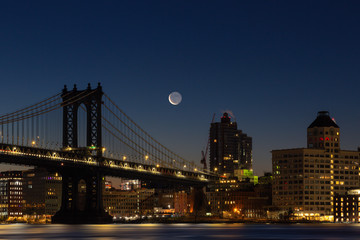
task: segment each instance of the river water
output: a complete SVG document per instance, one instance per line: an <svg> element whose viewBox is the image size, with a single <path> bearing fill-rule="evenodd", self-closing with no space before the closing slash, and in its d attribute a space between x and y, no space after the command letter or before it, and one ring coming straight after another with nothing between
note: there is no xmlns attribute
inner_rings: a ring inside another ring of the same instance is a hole
<svg viewBox="0 0 360 240"><path fill-rule="evenodd" d="M267 239L289 239L293 240L298 239L322 239L326 240L339 239L360 239L360 224L291 224L287 225L277 224L120 224L98 225L44 225L14 224L6 225L4 224L0 226L0 239L58 239L99 239L103 240L122 239L152 240L159 239L163 240L186 239L204 239L208 240L215 239L223 239L227 240L234 239L250 239L254 240Z"/></svg>

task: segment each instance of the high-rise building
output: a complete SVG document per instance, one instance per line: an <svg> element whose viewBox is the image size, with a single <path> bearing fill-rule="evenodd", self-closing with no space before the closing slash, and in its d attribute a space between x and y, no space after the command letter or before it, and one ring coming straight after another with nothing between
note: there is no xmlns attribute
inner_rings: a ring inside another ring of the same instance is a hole
<svg viewBox="0 0 360 240"><path fill-rule="evenodd" d="M257 191L253 183L247 182L241 182L235 178L228 178L217 181L210 185L208 187L206 194L207 200L209 205L211 209L212 214L221 216L225 217L244 218L255 218L266 217L266 210L265 206L267 206L269 201L268 196L260 196L260 191Z"/></svg>
<svg viewBox="0 0 360 240"><path fill-rule="evenodd" d="M239 181L252 182L250 183L257 184L258 182L258 176L255 176L253 172L253 170L245 169L235 169L234 172L234 176L238 178Z"/></svg>
<svg viewBox="0 0 360 240"><path fill-rule="evenodd" d="M152 214L154 210L154 198L155 190L153 189L138 188L128 191L116 189L108 189L104 191L103 198L103 202L105 210L112 216L116 218L125 217L141 216L143 215Z"/></svg>
<svg viewBox="0 0 360 240"><path fill-rule="evenodd" d="M237 122L232 122L227 112L225 112L221 118L221 122L211 123L210 132L210 170L228 176L234 176L234 170L239 169L252 169L252 138L243 133L242 131L237 129Z"/></svg>
<svg viewBox="0 0 360 240"><path fill-rule="evenodd" d="M321 111L315 120L311 123L307 129L307 148L272 150L273 184L273 204L283 210L293 212L295 217L301 219L333 221L333 199L335 194L345 194L346 190L350 188L355 188L359 186L359 151L354 151L342 150L340 147L340 128L326 111Z"/></svg>
<svg viewBox="0 0 360 240"><path fill-rule="evenodd" d="M24 194L24 205L25 203L24 214L29 216L44 217L49 217L53 215L59 210L61 205L62 185L62 180L61 176L57 173L50 173L46 170L41 168L35 168L23 172L24 186L23 190Z"/></svg>
<svg viewBox="0 0 360 240"><path fill-rule="evenodd" d="M184 191L178 191L174 193L174 207L175 213L179 214L180 215L184 215L190 212L190 202L189 195L186 191L182 190Z"/></svg>
<svg viewBox="0 0 360 240"><path fill-rule="evenodd" d="M140 188L141 188L141 184L142 184L140 180L136 179L125 179L119 178L120 182L119 187L120 185L120 190L128 191L130 190L134 190Z"/></svg>
<svg viewBox="0 0 360 240"><path fill-rule="evenodd" d="M360 223L360 189L352 189L347 191L345 195L340 195L336 194L334 197L334 222Z"/></svg>
<svg viewBox="0 0 360 240"><path fill-rule="evenodd" d="M23 180L21 171L9 171L5 172L1 172L0 175L0 219L5 220L11 220L22 219L23 215L23 184L22 180Z"/></svg>

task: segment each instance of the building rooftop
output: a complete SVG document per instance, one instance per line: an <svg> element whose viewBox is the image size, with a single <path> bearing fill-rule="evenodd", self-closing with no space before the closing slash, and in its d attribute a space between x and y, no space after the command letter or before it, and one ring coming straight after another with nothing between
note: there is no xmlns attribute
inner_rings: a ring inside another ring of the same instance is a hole
<svg viewBox="0 0 360 240"><path fill-rule="evenodd" d="M231 122L230 117L229 117L227 112L224 112L223 116L221 118L221 123L230 123Z"/></svg>
<svg viewBox="0 0 360 240"><path fill-rule="evenodd" d="M328 111L319 111L316 119L310 124L308 128L319 127L331 127L339 128L339 127L335 122L334 120L330 118L329 113Z"/></svg>

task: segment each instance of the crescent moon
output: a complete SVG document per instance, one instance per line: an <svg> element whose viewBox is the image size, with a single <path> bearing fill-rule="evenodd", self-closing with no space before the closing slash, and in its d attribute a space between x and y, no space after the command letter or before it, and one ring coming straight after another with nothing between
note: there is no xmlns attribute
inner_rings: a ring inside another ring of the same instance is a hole
<svg viewBox="0 0 360 240"><path fill-rule="evenodd" d="M173 105L177 105L182 101L182 97L180 93L176 92L172 92L171 94L170 92L169 98L169 102Z"/></svg>

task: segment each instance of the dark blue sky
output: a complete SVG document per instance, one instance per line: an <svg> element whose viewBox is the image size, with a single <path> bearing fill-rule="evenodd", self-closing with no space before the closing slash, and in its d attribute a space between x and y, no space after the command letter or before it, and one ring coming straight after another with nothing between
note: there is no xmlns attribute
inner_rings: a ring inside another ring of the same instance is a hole
<svg viewBox="0 0 360 240"><path fill-rule="evenodd" d="M85 87L89 81L94 85L100 81L106 93L131 117L155 138L189 160L200 161L201 151L206 145L212 114L216 113L217 121L224 110L232 110L240 128L253 138L254 169L259 175L265 170L271 170L271 149L304 147L306 142L306 128L315 118L318 110L328 110L341 128L343 149L356 149L359 144L360 126L359 92L360 82L360 1L199 1L1 1L0 6L0 77L2 85L0 114L15 110L53 95L61 90L64 84ZM168 93L177 90L183 95L183 102L177 106L170 105L167 99Z"/></svg>

